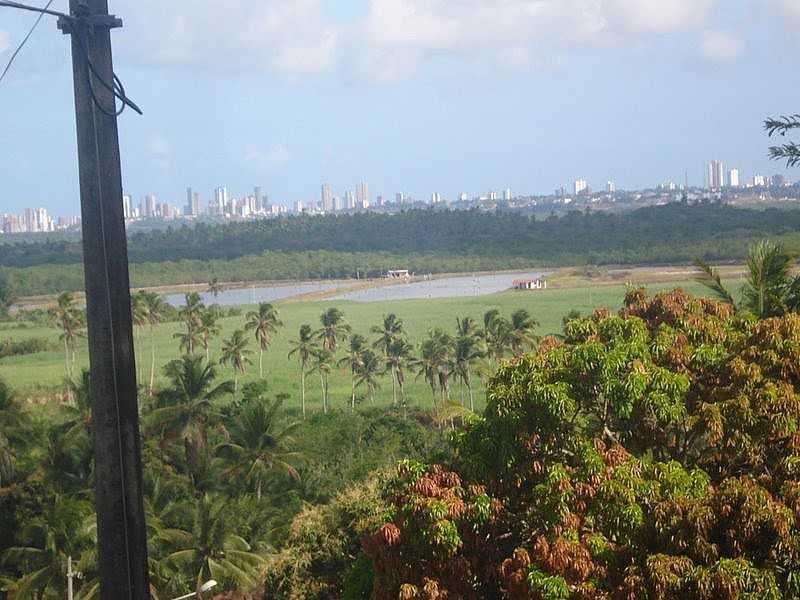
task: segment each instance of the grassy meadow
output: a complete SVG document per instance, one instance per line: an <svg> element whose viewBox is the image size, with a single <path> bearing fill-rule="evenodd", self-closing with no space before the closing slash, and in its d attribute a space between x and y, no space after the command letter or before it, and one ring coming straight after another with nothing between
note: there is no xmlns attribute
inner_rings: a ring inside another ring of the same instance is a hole
<svg viewBox="0 0 800 600"><path fill-rule="evenodd" d="M585 314L597 307L620 308L625 292L624 285L587 285L580 287L532 292L510 291L494 295L464 298L359 303L342 301L287 301L275 303L285 324L264 359L265 376L274 394L289 394L288 407L300 407L299 367L297 361L287 359L291 341L295 338L301 325L307 323L316 329L323 311L332 306L340 308L355 332L374 338L369 329L381 323L384 315L393 312L403 319L410 340L416 347L432 327L439 326L454 334L457 317L473 316L480 324L485 311L498 308L508 318L513 311L524 308L540 323L539 334L560 333L563 316L573 309ZM64 357L62 352L52 351L0 359L0 378L5 380L24 398L43 401L64 388ZM181 330L181 323L164 323L155 328L157 382L162 381L162 366L179 356L178 341L172 336ZM55 328L6 324L0 326L0 339L47 338L57 345L59 333ZM350 395L350 374L345 366L334 371L330 379L330 397L334 408L348 406ZM410 406L431 407L431 390L422 379L416 380L415 374L408 373L406 389ZM150 334L148 329L137 329L137 359L140 383L148 380L150 362ZM228 338L235 329L244 329L245 313L253 307L242 306L242 316L220 319L222 335L212 341L211 361L218 359L223 338ZM313 410L321 408L321 388L318 374L309 374L306 381L307 405ZM694 281L648 285L650 293L663 289L678 287L701 295L704 289ZM258 379L258 345L250 333L253 365L240 381L244 383ZM376 395L376 404L389 404L392 396L391 379L388 375L381 378L381 386ZM88 367L87 350L83 339L77 354L76 369ZM233 371L228 367L217 366L219 377L233 379ZM483 396L480 381L475 377L476 400L481 404ZM452 389L453 397L458 397L458 385L454 380ZM344 356L344 349L340 347L339 356Z"/></svg>

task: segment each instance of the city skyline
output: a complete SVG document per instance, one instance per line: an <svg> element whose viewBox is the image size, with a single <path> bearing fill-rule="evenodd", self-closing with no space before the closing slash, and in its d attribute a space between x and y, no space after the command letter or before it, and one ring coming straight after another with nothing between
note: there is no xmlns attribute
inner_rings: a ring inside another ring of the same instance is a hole
<svg viewBox="0 0 800 600"><path fill-rule="evenodd" d="M570 187L562 186L550 194L522 193L515 196L511 188L491 189L485 193L470 193L462 191L451 197L433 191L427 199L400 192L387 196L383 194L370 195L368 182L362 180L352 189L347 189L339 195L330 183L322 183L318 200L273 203L260 185L253 186L251 194L238 195L231 192L227 186L216 186L206 200L192 185L185 188L185 204L163 200L153 193L143 194L138 202L133 195L123 192L123 215L128 222L146 219L208 218L221 217L238 219L275 217L291 213L321 214L378 210L388 206L455 205L472 202L511 202L516 199L533 198L564 198L567 203L573 198L601 196L611 198L619 194L634 194L650 190L673 193L687 189L686 185L667 180L640 190L620 188L613 179L606 181L604 186L593 188L585 178L575 178ZM724 162L716 159L706 162L706 183L701 186L688 186L692 190L704 190L711 194L727 190L736 192L786 186L795 183L781 173L766 176L756 173L748 180L743 180L739 167L727 169ZM25 207L21 213L0 213L0 233L28 233L49 232L72 228L80 224L80 217L76 215L51 216L45 207Z"/></svg>
<svg viewBox="0 0 800 600"><path fill-rule="evenodd" d="M182 204L187 181L205 196L223 174L229 188L242 191L258 180L272 197L288 204L318 199L322 180L341 190L367 177L374 192L451 196L492 185L544 194L581 177L597 188L612 178L620 187L637 188L668 178L703 185L707 158L717 156L764 174L784 171L768 161L763 119L798 111L796 91L800 76L791 61L800 38L800 13L795 0L700 0L606 0L541 0L534 10L523 0L512 0L499 9L489 0L471 0L456 9L442 0L361 0L252 3L236 0L224 4L198 0L187 14L184 3L119 2L110 7L126 24L114 32L115 64L129 94L145 111L143 118L125 113L120 124L124 185L136 195L149 192ZM9 151L0 158L7 210L47 201L55 212L76 212L78 190L69 48L50 20L45 20L15 63L1 90L0 128ZM7 10L0 28L0 61L7 59L30 25L32 16Z"/></svg>

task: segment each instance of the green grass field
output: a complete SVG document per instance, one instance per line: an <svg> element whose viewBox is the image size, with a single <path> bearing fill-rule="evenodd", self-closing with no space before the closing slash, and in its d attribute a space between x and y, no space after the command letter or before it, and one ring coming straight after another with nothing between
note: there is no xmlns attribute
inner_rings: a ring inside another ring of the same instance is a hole
<svg viewBox="0 0 800 600"><path fill-rule="evenodd" d="M272 393L290 394L289 406L300 406L299 366L287 358L291 342L304 322L317 328L320 314L329 307L336 306L342 310L355 332L369 335L371 327L380 324L384 315L393 312L404 320L411 341L417 345L431 327L440 326L454 332L457 317L470 316L481 322L484 312L496 308L508 317L516 309L525 308L541 325L539 331L542 335L560 332L563 316L573 309L585 314L597 307L620 308L625 292L624 285L549 290L542 292L506 292L495 295L468 298L361 303L347 302L286 302L276 303L285 326L264 358L265 378L270 382ZM24 397L44 400L63 387L64 369L63 353L54 351L0 360L0 376ZM167 362L178 357L178 344L172 335L181 329L180 323L169 323L156 327L156 356L158 381L162 380L161 369ZM350 388L349 372L341 367L331 375L331 399L334 407L344 406L349 402ZM58 333L55 329L39 327L11 328L0 328L0 339L49 338L57 345ZM431 393L423 380L417 381L412 373L406 377L409 404L425 407L431 406ZM140 381L145 381L149 373L149 331L143 330L137 334L137 350ZM315 409L321 406L319 377L311 374L307 379L307 402ZM647 286L650 293L667 288L680 287L692 293L702 294L704 289L693 281ZM236 328L243 328L245 316L221 319L222 337L228 337ZM391 379L386 375L376 396L377 403L385 404L391 401ZM257 344L253 338L251 345L253 363L242 382L258 379L258 359ZM76 365L79 369L89 366L85 345L79 348ZM211 351L212 359L219 356L221 337L214 340ZM219 376L232 379L234 373L228 368L218 367ZM476 387L476 400L483 397L482 391ZM458 395L458 386L454 382L453 393ZM251 307L242 307L245 313Z"/></svg>

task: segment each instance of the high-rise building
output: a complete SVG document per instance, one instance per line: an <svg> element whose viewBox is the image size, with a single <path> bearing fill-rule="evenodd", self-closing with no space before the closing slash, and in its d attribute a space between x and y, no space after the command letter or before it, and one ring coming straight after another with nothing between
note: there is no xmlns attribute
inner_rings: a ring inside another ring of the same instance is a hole
<svg viewBox="0 0 800 600"><path fill-rule="evenodd" d="M130 195L123 195L123 211L124 219L128 220L132 218L131 205L132 199Z"/></svg>
<svg viewBox="0 0 800 600"><path fill-rule="evenodd" d="M506 188L503 193L503 200L506 201L511 201L512 197L512 191L510 188Z"/></svg>
<svg viewBox="0 0 800 600"><path fill-rule="evenodd" d="M333 195L331 187L329 184L326 183L321 186L321 207L323 211L329 212L333 211L335 207L333 200Z"/></svg>
<svg viewBox="0 0 800 600"><path fill-rule="evenodd" d="M395 196L395 202L398 204L403 204L405 201L405 197L403 192L397 192Z"/></svg>
<svg viewBox="0 0 800 600"><path fill-rule="evenodd" d="M588 184L586 180L582 179L577 179L574 183L574 194L579 195L588 191Z"/></svg>
<svg viewBox="0 0 800 600"><path fill-rule="evenodd" d="M731 169L729 172L728 182L729 186L735 188L740 186L740 175L738 169Z"/></svg>
<svg viewBox="0 0 800 600"><path fill-rule="evenodd" d="M369 204L370 197L368 184L366 182L362 182L357 185L356 190L356 203L358 208L367 208Z"/></svg>
<svg viewBox="0 0 800 600"><path fill-rule="evenodd" d="M262 212L264 205L262 193L262 190L260 186L254 186L255 208L255 212Z"/></svg>
<svg viewBox="0 0 800 600"><path fill-rule="evenodd" d="M468 201L468 194L465 192L461 192L459 195L459 200L460 202L464 202Z"/></svg>
<svg viewBox="0 0 800 600"><path fill-rule="evenodd" d="M753 178L753 186L756 187L766 187L767 184L767 180L765 176L759 175L755 175Z"/></svg>
<svg viewBox="0 0 800 600"><path fill-rule="evenodd" d="M707 184L708 189L715 190L720 190L725 186L724 167L722 161L713 160L708 163Z"/></svg>
<svg viewBox="0 0 800 600"><path fill-rule="evenodd" d="M608 181L606 187L607 194L608 193L614 193L616 192L616 188L615 183L614 181Z"/></svg>
<svg viewBox="0 0 800 600"><path fill-rule="evenodd" d="M303 212L304 212L304 205L302 201L295 201L294 206L294 212L299 214Z"/></svg>
<svg viewBox="0 0 800 600"><path fill-rule="evenodd" d="M354 195L352 191L348 190L345 197L345 210L351 210L355 209L356 205L355 199Z"/></svg>
<svg viewBox="0 0 800 600"><path fill-rule="evenodd" d="M442 202L442 197L440 193L432 193L431 196L431 204L438 204Z"/></svg>
<svg viewBox="0 0 800 600"><path fill-rule="evenodd" d="M230 203L230 200L227 188L222 186L215 189L214 194L214 202L215 212L220 215L224 214Z"/></svg>

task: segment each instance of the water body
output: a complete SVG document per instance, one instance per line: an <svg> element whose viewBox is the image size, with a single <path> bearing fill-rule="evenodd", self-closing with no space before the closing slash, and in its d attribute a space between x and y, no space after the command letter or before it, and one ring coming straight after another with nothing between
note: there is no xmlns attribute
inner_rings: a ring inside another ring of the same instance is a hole
<svg viewBox="0 0 800 600"><path fill-rule="evenodd" d="M330 291L340 287L341 283L319 281L315 282L305 282L233 289L223 291L216 297L209 293L200 294L204 303L208 305L216 304L224 306L232 306L270 302L291 298L311 293ZM183 306L185 302L185 294L172 294L165 296L165 301L174 306Z"/></svg>
<svg viewBox="0 0 800 600"><path fill-rule="evenodd" d="M539 272L522 271L518 272L449 277L447 278L393 285L344 293L331 299L336 300L347 300L359 302L372 302L401 300L466 297L489 295L511 289L515 279L538 279L546 274Z"/></svg>

